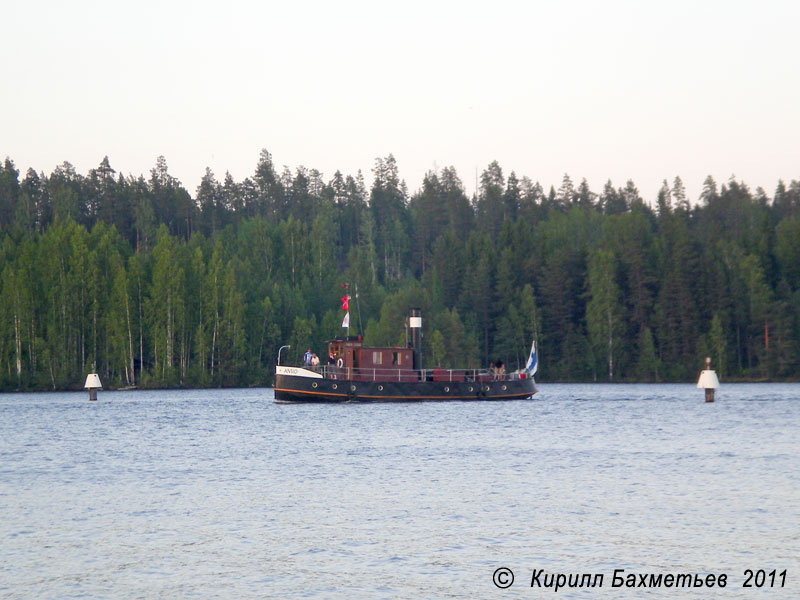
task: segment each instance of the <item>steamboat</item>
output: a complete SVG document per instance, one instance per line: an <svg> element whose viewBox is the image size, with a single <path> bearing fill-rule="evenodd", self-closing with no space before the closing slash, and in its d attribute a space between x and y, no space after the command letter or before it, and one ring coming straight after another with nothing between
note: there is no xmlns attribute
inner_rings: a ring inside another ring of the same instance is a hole
<svg viewBox="0 0 800 600"><path fill-rule="evenodd" d="M501 363L489 369L448 369L442 368L422 369L420 357L422 320L419 309L412 308L407 321L411 341L405 346L376 347L365 346L361 336L344 336L328 342L329 364L314 366L304 364L300 366L281 365L279 353L275 382L275 403L325 402L384 402L498 400L528 399L537 392L534 377L537 366L536 352L533 344L526 367L506 374Z"/></svg>

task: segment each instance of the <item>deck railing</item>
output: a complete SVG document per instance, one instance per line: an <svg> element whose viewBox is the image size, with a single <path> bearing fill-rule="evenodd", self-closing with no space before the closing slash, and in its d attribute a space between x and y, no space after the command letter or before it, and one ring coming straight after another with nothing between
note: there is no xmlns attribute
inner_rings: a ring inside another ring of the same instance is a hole
<svg viewBox="0 0 800 600"><path fill-rule="evenodd" d="M403 382L422 381L456 382L471 381L514 380L526 377L525 373L495 373L489 369L450 369L438 368L418 370L394 368L372 367L366 368L340 367L333 365L322 365L315 367L303 366L305 368L321 374L324 378L366 381L399 381Z"/></svg>

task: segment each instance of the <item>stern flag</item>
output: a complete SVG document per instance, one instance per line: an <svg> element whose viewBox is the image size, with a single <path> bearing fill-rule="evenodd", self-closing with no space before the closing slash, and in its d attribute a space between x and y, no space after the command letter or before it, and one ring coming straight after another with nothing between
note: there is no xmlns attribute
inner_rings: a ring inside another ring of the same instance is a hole
<svg viewBox="0 0 800 600"><path fill-rule="evenodd" d="M343 320L342 325L343 328L349 328L349 312L347 312Z"/></svg>
<svg viewBox="0 0 800 600"><path fill-rule="evenodd" d="M535 340L532 344L530 353L529 358L526 364L526 369L530 374L531 376L535 374L537 370L538 366L538 361L535 348Z"/></svg>

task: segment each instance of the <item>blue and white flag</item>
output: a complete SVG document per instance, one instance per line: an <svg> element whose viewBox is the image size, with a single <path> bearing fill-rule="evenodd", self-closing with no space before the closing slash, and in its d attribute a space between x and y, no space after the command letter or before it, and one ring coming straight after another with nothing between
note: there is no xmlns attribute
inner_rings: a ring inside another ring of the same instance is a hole
<svg viewBox="0 0 800 600"><path fill-rule="evenodd" d="M530 353L529 358L526 364L526 369L532 377L536 372L538 367L538 361L535 348L535 340L532 344Z"/></svg>

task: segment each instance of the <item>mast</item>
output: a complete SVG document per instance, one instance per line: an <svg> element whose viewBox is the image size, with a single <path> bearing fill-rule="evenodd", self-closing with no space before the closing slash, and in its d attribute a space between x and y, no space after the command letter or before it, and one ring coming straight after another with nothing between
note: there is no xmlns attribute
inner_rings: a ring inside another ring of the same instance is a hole
<svg viewBox="0 0 800 600"><path fill-rule="evenodd" d="M354 284L355 288L355 296L357 303L357 307L359 323L359 331L360 335L364 336L364 331L361 318L360 305L358 287L357 282Z"/></svg>
<svg viewBox="0 0 800 600"><path fill-rule="evenodd" d="M342 308L345 312L344 319L342 323L342 327L346 327L347 331L347 337L349 337L350 333L349 303L350 298L349 291L349 283L340 284L345 290L345 294L341 301L342 301Z"/></svg>

